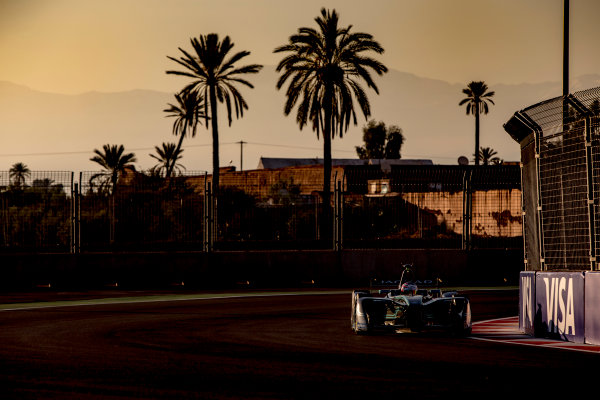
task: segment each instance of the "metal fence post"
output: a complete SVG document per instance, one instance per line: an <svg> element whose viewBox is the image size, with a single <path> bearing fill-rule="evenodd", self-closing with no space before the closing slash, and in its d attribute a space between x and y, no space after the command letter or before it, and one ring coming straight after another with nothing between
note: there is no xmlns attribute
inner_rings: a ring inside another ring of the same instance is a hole
<svg viewBox="0 0 600 400"><path fill-rule="evenodd" d="M463 179L463 231L462 250L469 250L471 247L472 203L471 182L472 170L469 169L464 172Z"/></svg>
<svg viewBox="0 0 600 400"><path fill-rule="evenodd" d="M342 181L337 179L337 174L336 176L334 191L334 211L333 244L333 248L336 252L342 250L342 241L343 219L343 202L342 185Z"/></svg>
<svg viewBox="0 0 600 400"><path fill-rule="evenodd" d="M320 196L316 195L314 196L315 204L314 214L315 216L314 220L315 226L315 240L320 240L320 232L319 225L320 221L319 216L319 210L322 209L318 206L320 205L319 201L319 197Z"/></svg>
<svg viewBox="0 0 600 400"><path fill-rule="evenodd" d="M205 176L204 205L204 213L203 217L204 221L203 238L203 250L206 252L211 252L213 249L214 217L214 208L212 188L212 182L207 182Z"/></svg>
<svg viewBox="0 0 600 400"><path fill-rule="evenodd" d="M593 271L597 269L596 251L597 253L595 238L596 229L595 224L595 207L594 184L593 169L591 123L591 119L588 113L585 118L585 135L586 157L587 187L587 199L588 207L589 229L590 251L590 269Z"/></svg>
<svg viewBox="0 0 600 400"><path fill-rule="evenodd" d="M523 248L523 255L525 271L529 271L529 266L527 249L526 240L526 219L528 218L526 214L526 209L524 193L525 192L524 179L524 166L523 162L518 163L520 167L521 193L521 206L522 226Z"/></svg>
<svg viewBox="0 0 600 400"><path fill-rule="evenodd" d="M340 199L339 204L340 202L339 219L339 250L342 250L344 245L344 237L343 233L344 227L344 202L345 180L345 173L340 182Z"/></svg>
<svg viewBox="0 0 600 400"><path fill-rule="evenodd" d="M543 272L546 270L545 253L543 223L542 193L541 190L541 147L542 133L540 129L534 129L535 147L536 177L537 182L536 186L537 202L537 213L538 235L538 242L540 258L540 268Z"/></svg>
<svg viewBox="0 0 600 400"><path fill-rule="evenodd" d="M333 225L332 233L333 245L333 250L338 250L338 234L337 230L338 226L338 193L337 176L337 172L334 177L333 201L334 202L333 213L333 221L332 219Z"/></svg>
<svg viewBox="0 0 600 400"><path fill-rule="evenodd" d="M109 241L111 246L114 245L115 239L115 229L116 225L115 216L115 197L114 188L113 186L113 190L110 195L109 200L109 217L110 215L109 224Z"/></svg>
<svg viewBox="0 0 600 400"><path fill-rule="evenodd" d="M80 209L80 191L79 184L75 182L74 187L72 194L72 233L71 254L80 254L80 244L81 240L80 233L80 216L81 218Z"/></svg>
<svg viewBox="0 0 600 400"><path fill-rule="evenodd" d="M212 181L211 183L211 203L210 221L212 229L210 239L210 251L214 251L214 244L215 240L218 236L218 190L215 190L212 186Z"/></svg>
<svg viewBox="0 0 600 400"><path fill-rule="evenodd" d="M73 179L72 177L70 188L71 201L70 208L70 237L69 250L71 254L75 254L75 248L76 226L75 216L76 212L76 201L77 183L73 183ZM72 175L73 178L73 172Z"/></svg>
<svg viewBox="0 0 600 400"><path fill-rule="evenodd" d="M536 123L533 119L523 112L515 112L515 118L533 133L535 149L535 171L536 179L535 192L537 207L536 222L538 233L537 242L539 253L540 270L546 271L545 250L544 240L543 221L542 194L541 171L541 163L542 159L541 150L541 142L543 138L543 130L540 125ZM526 241L525 235L523 240Z"/></svg>

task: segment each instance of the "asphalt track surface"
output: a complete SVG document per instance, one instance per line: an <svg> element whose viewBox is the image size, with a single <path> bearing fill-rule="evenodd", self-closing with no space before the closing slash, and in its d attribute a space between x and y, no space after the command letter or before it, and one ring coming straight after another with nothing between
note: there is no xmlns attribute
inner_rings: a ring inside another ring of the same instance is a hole
<svg viewBox="0 0 600 400"><path fill-rule="evenodd" d="M275 295L171 301L157 301L32 308L0 311L0 399L41 399L220 398L268 399L273 398L323 399L372 398L454 398L458 397L523 398L535 395L583 394L586 390L597 388L600 355L489 342L438 334L356 335L350 329L350 292L334 294ZM505 291L474 291L470 293L474 321L517 315L517 290Z"/></svg>

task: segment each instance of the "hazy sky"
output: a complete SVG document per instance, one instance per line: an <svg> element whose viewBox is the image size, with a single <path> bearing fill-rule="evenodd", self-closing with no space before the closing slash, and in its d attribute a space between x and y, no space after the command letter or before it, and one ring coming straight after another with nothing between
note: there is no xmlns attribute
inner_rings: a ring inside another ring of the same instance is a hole
<svg viewBox="0 0 600 400"><path fill-rule="evenodd" d="M252 53L243 62L276 65L282 55L273 53L274 48L285 43L302 26L315 26L314 20L322 7L334 8L339 12L342 26L353 25L353 30L372 33L386 51L379 58L388 68L462 85L474 80L484 80L492 89L495 84L536 83L550 81L559 82L562 78L562 24L563 0L301 0L103 0L0 0L0 80L28 86L33 89L55 93L76 94L92 91L108 92L147 89L174 93L181 89L186 79L164 74L167 69L179 69L166 55L179 56L178 47L190 49L190 37L213 32L230 36L235 44L234 51L248 50ZM571 0L571 77L600 73L600 23L600 0ZM313 134L306 133L306 144L319 147ZM25 148L5 149L4 152L27 152ZM150 146L137 139L131 142L138 147ZM412 153L422 155L425 150L417 149Z"/></svg>
<svg viewBox="0 0 600 400"><path fill-rule="evenodd" d="M342 25L352 24L355 30L372 33L386 50L382 60L389 68L455 83L481 79L491 84L561 80L562 58L562 0L303 0L299 1L271 0L0 0L0 79L26 85L39 90L73 94L88 91L116 91L140 88L174 91L181 85L163 71L174 66L166 55L178 55L177 46L189 47L189 37L211 32L230 35L238 50L246 49L252 52L248 62L275 65L281 56L271 53L301 26L311 26L321 7L334 8L340 13ZM571 0L572 76L600 71L600 56L597 46L600 35L600 0Z"/></svg>

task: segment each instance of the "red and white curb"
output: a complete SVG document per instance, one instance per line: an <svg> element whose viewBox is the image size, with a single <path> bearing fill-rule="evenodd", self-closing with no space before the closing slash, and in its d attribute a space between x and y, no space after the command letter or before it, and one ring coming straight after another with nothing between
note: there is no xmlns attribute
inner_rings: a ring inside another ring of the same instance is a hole
<svg viewBox="0 0 600 400"><path fill-rule="evenodd" d="M540 338L536 338L525 334L519 330L519 317L511 317L477 322L473 323L472 330L471 339L494 342L529 346L533 346L562 349L576 351L596 353L600 354L600 345L585 344Z"/></svg>

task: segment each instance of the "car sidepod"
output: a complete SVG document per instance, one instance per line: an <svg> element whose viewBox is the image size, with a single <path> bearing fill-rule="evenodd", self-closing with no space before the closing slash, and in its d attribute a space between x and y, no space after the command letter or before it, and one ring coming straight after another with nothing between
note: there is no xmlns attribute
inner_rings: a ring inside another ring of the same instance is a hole
<svg viewBox="0 0 600 400"><path fill-rule="evenodd" d="M393 331L399 329L403 329L407 327L406 318L406 313L408 306L408 301L403 300L402 295L400 298L374 297L365 292L354 291L352 299L351 325L354 332L358 334L363 333L370 333L376 331Z"/></svg>
<svg viewBox="0 0 600 400"><path fill-rule="evenodd" d="M458 333L466 336L471 334L472 330L472 323L471 310L470 301L466 298L462 298L464 299L463 308L460 315L460 319L462 322L462 329Z"/></svg>
<svg viewBox="0 0 600 400"><path fill-rule="evenodd" d="M416 327L411 326L412 330L432 329L445 330L457 335L466 335L470 334L472 325L471 318L471 309L469 300L465 297L443 297L430 300L424 303L420 306L420 320L413 320Z"/></svg>
<svg viewBox="0 0 600 400"><path fill-rule="evenodd" d="M370 295L370 292L364 291L354 291L352 294L351 322L351 329L356 333L365 333L369 331L369 328L366 314L363 309L360 300L362 298Z"/></svg>

